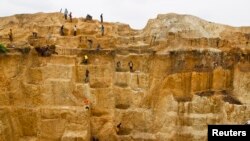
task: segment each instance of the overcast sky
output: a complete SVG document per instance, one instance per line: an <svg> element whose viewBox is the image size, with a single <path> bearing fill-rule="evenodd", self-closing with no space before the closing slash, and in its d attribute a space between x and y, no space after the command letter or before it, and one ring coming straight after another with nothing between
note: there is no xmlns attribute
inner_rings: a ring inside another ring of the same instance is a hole
<svg viewBox="0 0 250 141"><path fill-rule="evenodd" d="M200 17L209 21L226 24L234 26L250 26L250 0L0 0L0 17L23 13L48 12L59 12L61 8L68 8L69 11L72 11L73 15L78 17L82 16L84 17L88 14L92 15L97 20L102 12L104 15L104 20L114 22L120 22L129 24L133 28L139 29L143 28L146 24L149 18L155 18L159 14L171 13L188 14Z"/></svg>

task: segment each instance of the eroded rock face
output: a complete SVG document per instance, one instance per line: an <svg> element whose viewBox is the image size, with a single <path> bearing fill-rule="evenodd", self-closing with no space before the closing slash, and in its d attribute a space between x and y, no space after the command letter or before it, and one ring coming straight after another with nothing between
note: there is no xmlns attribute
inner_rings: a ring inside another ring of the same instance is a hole
<svg viewBox="0 0 250 141"><path fill-rule="evenodd" d="M207 140L207 124L242 124L250 119L250 60L249 39L250 27L237 28L211 23L192 16L171 14L158 16L156 20L151 20L142 31L130 29L128 25L113 23L104 23L105 29L105 36L101 36L99 29L99 22L95 20L89 21L82 19L73 19L73 23L65 22L62 14L56 13L45 14L40 13L31 15L19 15L3 18L0 21L2 28L0 32L0 41L7 45L20 48L27 47L32 49L24 54L17 49L9 49L8 54L0 54L0 141L7 141L89 141L95 138L101 141L138 141L142 140L153 141L181 140L186 141L196 141ZM57 54L53 54L47 58L36 53L35 46L55 45ZM15 41L11 43L6 39L9 28L13 28ZM33 26L38 30L38 37L34 38L30 36ZM59 29L64 22L66 36L60 36ZM74 24L78 26L77 36L72 36ZM85 70L89 70L89 83L85 82ZM88 55L88 64L82 64L83 55ZM133 61L133 70L129 69L128 62ZM88 40L92 40L91 49ZM117 61L121 61L118 69ZM98 44L102 47L96 50Z"/></svg>

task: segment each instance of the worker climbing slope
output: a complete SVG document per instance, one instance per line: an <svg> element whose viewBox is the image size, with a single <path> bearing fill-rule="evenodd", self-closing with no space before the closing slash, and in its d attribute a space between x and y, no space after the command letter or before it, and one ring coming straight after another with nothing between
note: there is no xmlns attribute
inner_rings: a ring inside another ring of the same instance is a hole
<svg viewBox="0 0 250 141"><path fill-rule="evenodd" d="M87 64L88 64L88 57L89 56L85 55L84 56L82 63Z"/></svg>
<svg viewBox="0 0 250 141"><path fill-rule="evenodd" d="M116 64L116 71L120 71L121 69L121 62L119 60Z"/></svg>
<svg viewBox="0 0 250 141"><path fill-rule="evenodd" d="M12 42L13 42L13 35L12 30L11 28L8 35L9 37L9 41Z"/></svg>
<svg viewBox="0 0 250 141"><path fill-rule="evenodd" d="M86 98L84 98L83 103L84 101L85 109L88 109L89 111L90 107L90 101Z"/></svg>
<svg viewBox="0 0 250 141"><path fill-rule="evenodd" d="M64 25L62 25L60 29L60 33L62 37L63 36L65 35L64 32Z"/></svg>
<svg viewBox="0 0 250 141"><path fill-rule="evenodd" d="M73 28L74 32L74 36L78 35L77 34L77 29L76 24Z"/></svg>
<svg viewBox="0 0 250 141"><path fill-rule="evenodd" d="M131 61L129 61L128 65L131 73L132 71L133 73L133 62Z"/></svg>
<svg viewBox="0 0 250 141"><path fill-rule="evenodd" d="M104 27L105 26L101 25L101 35L104 36Z"/></svg>
<svg viewBox="0 0 250 141"><path fill-rule="evenodd" d="M90 70L86 69L85 76L85 83L88 83L89 81L89 71Z"/></svg>
<svg viewBox="0 0 250 141"><path fill-rule="evenodd" d="M32 34L33 38L37 38L38 34L35 26L33 26L33 29Z"/></svg>

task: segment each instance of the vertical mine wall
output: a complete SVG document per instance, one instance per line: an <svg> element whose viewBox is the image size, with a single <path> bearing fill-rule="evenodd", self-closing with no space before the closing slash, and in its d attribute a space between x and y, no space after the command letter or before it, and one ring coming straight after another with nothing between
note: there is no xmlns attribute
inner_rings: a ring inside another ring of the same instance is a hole
<svg viewBox="0 0 250 141"><path fill-rule="evenodd" d="M23 63L25 63L25 59L22 56L15 54L11 55L1 55L0 63L1 65L0 70L0 89L1 87L0 96L0 126L1 131L0 136L0 138L4 140L9 140L13 141L18 139L18 134L21 134L20 126L16 120L18 118L14 115L19 111L16 109L12 109L11 106L18 103L18 99L19 95L21 92L20 83L20 79L22 79L19 75L23 73L24 66L23 68Z"/></svg>
<svg viewBox="0 0 250 141"><path fill-rule="evenodd" d="M207 124L240 124L249 119L248 84L247 78L242 78L242 76L248 77L248 66L249 60L247 56L240 58L239 57L244 55L233 52L228 52L200 50L195 50L191 51L171 51L165 54L155 55L153 62L151 64L151 71L153 76L150 80L151 84L147 96L143 102L153 110L153 126L151 127L157 140L198 140L206 140L207 130ZM243 63L245 65L238 65Z"/></svg>
<svg viewBox="0 0 250 141"><path fill-rule="evenodd" d="M5 88L5 90L1 91L1 121L0 128L2 129L0 134L2 141L33 140L42 140L46 141L55 140L67 140L72 138L76 138L84 140L89 140L90 136L90 125L89 112L84 108L83 103L80 97L84 95L77 95L77 93L84 92L80 90L89 87L82 83L77 83L76 78L76 57L61 55L49 57L38 57L35 51L33 49L29 55L23 55L19 53L9 54L1 56L1 88Z"/></svg>
<svg viewBox="0 0 250 141"><path fill-rule="evenodd" d="M157 141L176 140L195 141L206 140L207 124L240 124L250 118L249 95L250 60L248 52L226 52L206 49L186 50L171 50L165 53L158 53L149 50L131 49L103 50L88 50L64 48L57 48L58 55L53 55L49 57L39 57L34 49L28 54L24 55L14 51L0 57L0 118L0 138L4 141L56 141L79 140L88 141L94 137L104 141L131 140L137 141L142 140ZM82 64L82 58L86 53L90 59L88 64ZM85 70L89 69L89 83L85 83ZM133 61L133 72L129 72L128 61ZM90 102L90 109L86 108L84 101L87 97ZM117 69L116 62L121 61L121 67ZM119 130L115 127L121 123L121 127Z"/></svg>

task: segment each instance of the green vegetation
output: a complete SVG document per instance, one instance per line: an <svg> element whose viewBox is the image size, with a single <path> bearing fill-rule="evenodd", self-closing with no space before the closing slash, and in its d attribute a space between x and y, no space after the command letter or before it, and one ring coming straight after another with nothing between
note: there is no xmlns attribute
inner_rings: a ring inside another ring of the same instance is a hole
<svg viewBox="0 0 250 141"><path fill-rule="evenodd" d="M0 53L7 53L8 50L7 49L4 45L0 43Z"/></svg>

